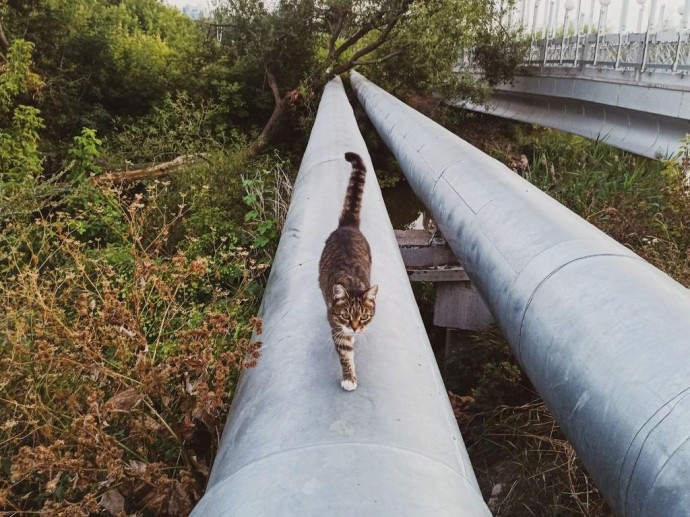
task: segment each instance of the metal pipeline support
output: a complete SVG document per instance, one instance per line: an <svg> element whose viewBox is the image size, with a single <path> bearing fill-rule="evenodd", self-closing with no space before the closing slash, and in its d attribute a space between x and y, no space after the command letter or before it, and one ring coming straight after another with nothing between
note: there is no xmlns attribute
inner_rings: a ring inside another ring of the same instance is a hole
<svg viewBox="0 0 690 517"><path fill-rule="evenodd" d="M358 74L352 74L352 84L373 125L395 155L414 191L430 210L443 233L489 307L517 357L618 516L690 516L690 291L676 282L518 176L509 169L409 107Z"/></svg>
<svg viewBox="0 0 690 517"><path fill-rule="evenodd" d="M256 368L243 372L205 494L192 514L198 516L274 517L373 516L490 516L484 503L421 320L371 162L339 77L326 86L294 189L290 207L261 307L263 354ZM376 314L365 334L354 343L359 387L351 393L340 388L340 366L330 334L325 304L318 286L318 262L327 236L336 228L351 170L344 158L346 150L360 153L368 169L363 198L361 230L370 243L373 261L371 281L379 285Z"/></svg>

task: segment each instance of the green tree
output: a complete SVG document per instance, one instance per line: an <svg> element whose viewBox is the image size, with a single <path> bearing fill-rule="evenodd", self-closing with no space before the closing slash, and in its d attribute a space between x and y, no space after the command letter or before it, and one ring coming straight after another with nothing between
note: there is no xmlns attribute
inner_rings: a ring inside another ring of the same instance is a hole
<svg viewBox="0 0 690 517"><path fill-rule="evenodd" d="M481 31L490 31L495 14L489 4L482 0L389 0L378 2L359 0L283 0L270 7L260 0L222 0L218 6L214 25L228 54L237 68L261 90L263 83L267 84L273 103L272 112L261 133L251 146L250 154L258 154L274 137L277 130L291 108L313 98L329 80L356 67L365 67L385 83L408 88L443 88L445 92L463 95L479 91L466 76L460 76L453 70L463 51Z"/></svg>
<svg viewBox="0 0 690 517"><path fill-rule="evenodd" d="M110 126L114 115L138 116L146 112L168 92L179 89L193 91L198 80L200 64L196 57L203 44L203 33L194 22L177 10L155 0L0 0L0 49L16 39L31 41L35 46L36 72L48 80L37 105L48 123L47 135L56 142L76 133L84 126L96 128L102 135Z"/></svg>

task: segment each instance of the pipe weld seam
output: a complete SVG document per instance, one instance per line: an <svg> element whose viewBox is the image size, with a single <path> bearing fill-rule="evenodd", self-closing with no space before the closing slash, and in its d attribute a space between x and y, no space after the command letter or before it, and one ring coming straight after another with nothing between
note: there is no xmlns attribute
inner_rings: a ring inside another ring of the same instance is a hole
<svg viewBox="0 0 690 517"><path fill-rule="evenodd" d="M626 461L632 450L633 446L644 429L660 412L675 402L677 403L684 398L690 395L690 387L686 387L670 399L664 403L640 426L623 456L619 473L617 487L617 491L620 492L621 484ZM649 430L646 434L637 452L637 455L625 485L625 494L623 502L624 509L627 509L627 507L631 482L634 476L635 470L645 445L651 434L671 413L675 407L675 406L655 424ZM657 473L657 479L660 474L662 469L670 459L672 455L669 456ZM690 437L684 441L690 440Z"/></svg>
<svg viewBox="0 0 690 517"><path fill-rule="evenodd" d="M638 256L634 256L620 253L597 253L572 259L556 268L550 272L541 280L531 293L523 311L520 323L518 335L518 347L517 345L516 356L522 365L522 348L523 342L522 338L523 328L527 313L538 291L556 274L573 263L599 257L618 257L643 261L643 259Z"/></svg>
<svg viewBox="0 0 690 517"><path fill-rule="evenodd" d="M464 472L460 472L441 461L416 451L402 447L383 444L360 442L332 442L334 443L315 444L291 448L266 455L256 459L244 465L234 472L228 477L219 482L214 484L204 495L204 500L209 500L208 494L215 492L228 485L238 474L247 469L272 458L302 450L313 449L342 446L349 447L367 447L384 449L409 454L423 458L427 460L431 463L439 465L453 474L474 491L478 493L478 488L467 478Z"/></svg>

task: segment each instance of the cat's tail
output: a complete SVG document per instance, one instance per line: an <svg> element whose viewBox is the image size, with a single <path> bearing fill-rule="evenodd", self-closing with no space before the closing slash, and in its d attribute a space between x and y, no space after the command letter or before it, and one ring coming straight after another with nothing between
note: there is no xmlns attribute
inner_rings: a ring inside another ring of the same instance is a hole
<svg viewBox="0 0 690 517"><path fill-rule="evenodd" d="M339 222L339 226L352 226L359 227L361 203L366 176L366 168L360 155L352 152L347 152L344 156L346 160L352 164L352 171Z"/></svg>

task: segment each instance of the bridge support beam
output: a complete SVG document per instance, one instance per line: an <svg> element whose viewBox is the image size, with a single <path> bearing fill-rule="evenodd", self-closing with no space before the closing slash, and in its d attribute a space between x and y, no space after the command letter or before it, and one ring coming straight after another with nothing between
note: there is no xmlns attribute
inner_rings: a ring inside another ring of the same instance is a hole
<svg viewBox="0 0 690 517"><path fill-rule="evenodd" d="M645 75L637 71L593 68L544 67L530 71L533 75L517 75L510 84L496 85L489 106L450 100L450 104L491 115L545 126L579 135L594 140L600 140L612 146L654 159L674 157L681 148L681 139L690 133L690 92L683 75L658 73Z"/></svg>
<svg viewBox="0 0 690 517"><path fill-rule="evenodd" d="M458 106L478 112L528 123L536 124L571 133L593 140L600 140L607 144L632 153L654 159L670 159L681 150L681 140L690 130L690 122L685 119L666 117L657 114L604 105L581 100L527 94L495 90L489 107L468 103L451 103Z"/></svg>
<svg viewBox="0 0 690 517"><path fill-rule="evenodd" d="M482 499L415 302L370 159L339 77L327 84L295 186L290 207L261 308L263 353L256 368L243 373L204 497L193 512L196 516L280 517L365 516L490 516ZM369 170L363 198L362 231L371 244L373 262L372 281L379 285L376 316L365 333L355 344L359 388L349 393L340 388L340 367L326 320L326 309L318 284L318 262L326 238L337 225L352 166L342 157L347 150L360 153Z"/></svg>
<svg viewBox="0 0 690 517"><path fill-rule="evenodd" d="M409 183L428 209L492 312L517 357L617 515L636 516L687 516L690 506L690 291L676 282L497 162L357 74L352 75L353 86L375 128L396 156Z"/></svg>

